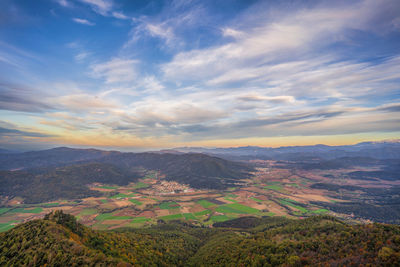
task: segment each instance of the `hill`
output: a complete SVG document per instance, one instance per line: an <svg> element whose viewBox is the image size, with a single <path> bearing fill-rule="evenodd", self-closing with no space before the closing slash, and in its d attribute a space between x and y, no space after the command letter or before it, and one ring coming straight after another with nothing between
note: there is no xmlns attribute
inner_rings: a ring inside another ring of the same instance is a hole
<svg viewBox="0 0 400 267"><path fill-rule="evenodd" d="M166 180L189 184L192 188L224 189L232 185L240 179L248 178L253 169L248 165L241 163L229 161L208 155L191 153L178 155L174 154L144 153L131 153L109 152L91 149L87 150L63 148L49 150L5 155L0 158L0 169L7 169L0 172L0 182L2 186L0 190L0 196L9 198L16 197L22 197L25 203L37 203L60 199L74 199L98 195L98 193L89 189L87 185L96 182L117 185L126 185L131 182L135 182L139 178L143 176L143 169L160 171L164 176ZM17 166L19 170L9 170Z"/></svg>
<svg viewBox="0 0 400 267"><path fill-rule="evenodd" d="M179 154L141 153L121 153L123 154L113 155L99 159L96 161L112 164L124 168L132 168L141 167L152 170L157 170L166 175L166 179L184 183L196 188L223 189L233 185L239 179L244 179L250 177L249 172L254 169L247 164L225 160L220 158L198 153Z"/></svg>
<svg viewBox="0 0 400 267"><path fill-rule="evenodd" d="M0 188L0 195L7 198L22 197L25 203L39 203L59 199L77 199L86 197L99 195L100 192L92 191L86 186L95 182L116 184L119 185L125 185L138 179L141 175L140 173L119 168L110 164L98 163L86 163L60 167L37 169L34 171L0 171L0 182L2 185Z"/></svg>
<svg viewBox="0 0 400 267"><path fill-rule="evenodd" d="M0 266L32 265L36 266L45 265L56 266L60 265L77 266L85 265L124 266L276 266L317 265L341 266L346 265L398 266L400 255L400 226L379 224L359 225L348 225L331 217L322 216L296 221L280 218L265 218L254 221L247 219L226 224L216 228L196 228L177 223L161 224L148 229L125 230L117 232L94 231L77 223L73 216L58 211L46 215L44 219L27 222L0 235ZM252 225L248 228L249 220Z"/></svg>

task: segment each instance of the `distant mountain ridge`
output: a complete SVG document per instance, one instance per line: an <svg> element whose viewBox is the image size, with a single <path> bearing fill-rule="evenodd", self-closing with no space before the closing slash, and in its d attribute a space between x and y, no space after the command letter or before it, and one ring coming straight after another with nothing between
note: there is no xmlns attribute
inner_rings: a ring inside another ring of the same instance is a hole
<svg viewBox="0 0 400 267"><path fill-rule="evenodd" d="M186 147L180 147L171 149L176 153L183 152L187 153L190 152L204 153L220 156L226 156L267 159L284 160L301 157L314 157L324 159L332 159L344 157L369 157L379 159L400 159L400 139L393 140L374 142L364 142L353 145L331 146L321 144L309 146L291 146L274 148L270 147L248 146L240 147L218 148Z"/></svg>
<svg viewBox="0 0 400 267"><path fill-rule="evenodd" d="M65 147L60 147L51 149L18 153L0 154L0 170L24 169L45 167L65 165L76 162L95 159L103 157L114 154L118 154L122 152L114 151L106 151L94 149L77 149Z"/></svg>

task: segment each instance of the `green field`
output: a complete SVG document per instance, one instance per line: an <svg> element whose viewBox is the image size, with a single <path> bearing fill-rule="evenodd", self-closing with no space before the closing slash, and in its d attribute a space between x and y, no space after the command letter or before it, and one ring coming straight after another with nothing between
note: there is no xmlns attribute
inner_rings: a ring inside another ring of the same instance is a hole
<svg viewBox="0 0 400 267"><path fill-rule="evenodd" d="M186 220L197 220L197 218L192 214L194 213L184 213L183 215Z"/></svg>
<svg viewBox="0 0 400 267"><path fill-rule="evenodd" d="M40 204L40 206L49 207L59 206L61 204L56 202L54 203L46 203Z"/></svg>
<svg viewBox="0 0 400 267"><path fill-rule="evenodd" d="M166 202L162 203L159 205L160 209L179 209L180 207L180 206L177 202L173 201L169 202Z"/></svg>
<svg viewBox="0 0 400 267"><path fill-rule="evenodd" d="M101 199L100 201L104 204L110 202L106 199Z"/></svg>
<svg viewBox="0 0 400 267"><path fill-rule="evenodd" d="M15 213L32 213L37 214L42 212L43 210L42 208L38 207L31 209L17 208L10 211L10 212Z"/></svg>
<svg viewBox="0 0 400 267"><path fill-rule="evenodd" d="M151 220L150 218L142 217L136 217L130 222L133 223L143 223Z"/></svg>
<svg viewBox="0 0 400 267"><path fill-rule="evenodd" d="M282 199L278 201L283 205L288 206L290 206L297 209L301 212L303 213L307 213L308 211L308 210L300 206L296 205L289 201Z"/></svg>
<svg viewBox="0 0 400 267"><path fill-rule="evenodd" d="M208 210L206 210L199 212L194 213L195 216L201 216L210 214L212 211L211 211L207 209Z"/></svg>
<svg viewBox="0 0 400 267"><path fill-rule="evenodd" d="M218 207L215 209L217 212L226 213L248 214L254 214L259 213L259 210L237 203L231 203L233 204L228 204L222 205Z"/></svg>
<svg viewBox="0 0 400 267"><path fill-rule="evenodd" d="M136 205L142 205L143 203L136 199L129 199L129 201Z"/></svg>
<svg viewBox="0 0 400 267"><path fill-rule="evenodd" d="M185 217L181 214L172 214L174 215L169 215L158 217L160 219L168 221L171 220L176 220L184 218Z"/></svg>
<svg viewBox="0 0 400 267"><path fill-rule="evenodd" d="M11 209L9 208L0 208L0 215L5 213Z"/></svg>
<svg viewBox="0 0 400 267"><path fill-rule="evenodd" d="M0 232L4 232L14 227L14 226L16 226L11 224L19 222L17 221L13 220L15 221L10 221L6 223L0 223Z"/></svg>
<svg viewBox="0 0 400 267"><path fill-rule="evenodd" d="M278 191L282 191L283 189L283 187L278 185L268 185L263 187L265 189L266 189Z"/></svg>
<svg viewBox="0 0 400 267"><path fill-rule="evenodd" d="M135 184L133 188L135 189L139 189L146 188L150 186L149 184L141 182L139 182Z"/></svg>
<svg viewBox="0 0 400 267"><path fill-rule="evenodd" d="M282 200L290 202L297 204L299 204L299 202L295 200L288 198L284 198L286 199L282 199Z"/></svg>
<svg viewBox="0 0 400 267"><path fill-rule="evenodd" d="M119 187L115 186L100 186L97 188L108 189L116 189Z"/></svg>
<svg viewBox="0 0 400 267"><path fill-rule="evenodd" d="M213 203L206 200L200 200L196 202L201 205L203 208L206 208L217 205Z"/></svg>
<svg viewBox="0 0 400 267"><path fill-rule="evenodd" d="M110 220L123 220L132 219L135 217L129 216L115 216L111 213L104 213L104 214L97 215L95 219L99 221Z"/></svg>
<svg viewBox="0 0 400 267"><path fill-rule="evenodd" d="M325 209L317 209L319 210L310 211L313 213L317 214L321 214L329 212L329 210Z"/></svg>

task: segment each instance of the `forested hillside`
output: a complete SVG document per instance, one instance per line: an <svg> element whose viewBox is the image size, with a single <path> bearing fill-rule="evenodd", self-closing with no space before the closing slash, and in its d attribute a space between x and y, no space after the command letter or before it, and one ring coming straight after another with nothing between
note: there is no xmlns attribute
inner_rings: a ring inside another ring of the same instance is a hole
<svg viewBox="0 0 400 267"><path fill-rule="evenodd" d="M0 266L21 266L58 265L79 266L83 265L126 266L283 266L309 265L354 266L370 264L372 266L399 266L400 258L400 226L379 224L359 225L349 225L331 217L324 216L314 217L303 220L291 220L283 218L243 218L217 225L217 228L198 228L180 223L161 223L151 228L131 230L122 230L118 232L94 231L76 222L75 218L60 211L46 215L44 219L31 221L21 225L0 235Z"/></svg>
<svg viewBox="0 0 400 267"><path fill-rule="evenodd" d="M171 180L187 184L194 188L223 189L233 185L240 179L251 177L249 172L253 170L249 165L230 161L202 154L187 154L183 155L150 153L132 153L110 152L91 149L81 149L59 148L50 150L13 154L7 154L0 156L0 197L20 197L24 199L24 203L37 203L61 199L77 199L92 196L99 196L98 192L90 190L87 185L95 182L118 185L125 185L143 176L143 169L160 171L164 175L166 180Z"/></svg>
<svg viewBox="0 0 400 267"><path fill-rule="evenodd" d="M125 169L118 168L109 164L90 163L86 164L80 164L62 167L46 168L32 171L0 171L0 182L2 185L0 188L0 195L11 197L22 197L25 203L37 203L49 201L57 199L77 199L86 197L99 195L99 192L90 190L87 185L94 182L109 183L121 185L125 185L136 180L141 175L133 171L129 171Z"/></svg>
<svg viewBox="0 0 400 267"><path fill-rule="evenodd" d="M166 179L188 184L195 188L224 189L230 186L239 179L244 179L250 177L249 172L254 169L247 164L225 160L220 158L198 153L178 154L142 153L123 153L121 154L112 155L96 160L98 161L112 164L123 168L142 167L153 170L159 170L166 175Z"/></svg>

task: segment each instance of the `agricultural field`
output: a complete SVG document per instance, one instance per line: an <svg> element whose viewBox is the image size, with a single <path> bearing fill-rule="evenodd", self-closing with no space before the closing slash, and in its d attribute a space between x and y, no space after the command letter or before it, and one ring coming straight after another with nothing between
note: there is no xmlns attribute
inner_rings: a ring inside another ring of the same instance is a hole
<svg viewBox="0 0 400 267"><path fill-rule="evenodd" d="M210 226L216 222L221 222L243 216L284 216L290 218L303 218L320 214L329 214L344 218L351 219L350 215L333 212L321 204L326 203L332 204L345 202L342 195L350 192L334 192L323 189L314 188L314 184L326 181L327 177L313 173L298 172L269 165L257 169L252 179L243 180L243 186L231 187L224 191L214 190L200 190L191 188L186 185L163 180L163 176L156 172L149 172L140 181L124 186L118 186L110 184L92 184L89 189L100 192L102 196L71 200L62 200L45 203L26 205L15 201L8 205L0 208L0 231L5 231L22 222L42 217L50 211L60 209L77 217L80 222L93 228L102 230L132 227L142 227L158 223L160 221L183 220L198 225ZM351 197L358 197L357 192L353 192Z"/></svg>

